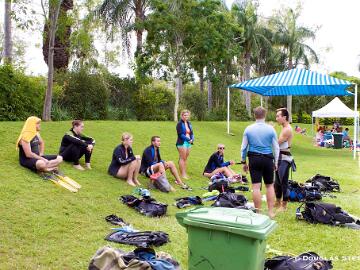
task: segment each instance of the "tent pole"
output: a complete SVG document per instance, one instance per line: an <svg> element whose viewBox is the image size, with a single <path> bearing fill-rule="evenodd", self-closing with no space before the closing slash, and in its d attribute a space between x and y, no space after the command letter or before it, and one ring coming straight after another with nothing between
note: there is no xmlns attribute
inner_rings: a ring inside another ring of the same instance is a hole
<svg viewBox="0 0 360 270"><path fill-rule="evenodd" d="M355 84L355 89L354 106L355 115L354 122L354 131L353 150L353 158L356 159L357 145L357 117L358 119L357 114L357 84Z"/></svg>
<svg viewBox="0 0 360 270"><path fill-rule="evenodd" d="M228 86L227 91L227 134L230 134L230 89Z"/></svg>
<svg viewBox="0 0 360 270"><path fill-rule="evenodd" d="M263 97L261 95L260 99L261 98L260 100L261 104L260 104L262 108L263 106Z"/></svg>
<svg viewBox="0 0 360 270"><path fill-rule="evenodd" d="M313 137L314 135L314 125L313 127L314 123L314 118L312 114L312 132L311 133Z"/></svg>

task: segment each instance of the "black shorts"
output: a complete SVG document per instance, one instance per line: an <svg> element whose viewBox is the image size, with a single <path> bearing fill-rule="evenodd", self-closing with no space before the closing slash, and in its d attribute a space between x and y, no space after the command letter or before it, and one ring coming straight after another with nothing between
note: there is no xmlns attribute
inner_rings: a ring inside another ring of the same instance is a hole
<svg viewBox="0 0 360 270"><path fill-rule="evenodd" d="M154 172L152 168L152 166L151 166L147 168L146 171L145 170L142 174L148 178L150 178L151 175L155 173Z"/></svg>
<svg viewBox="0 0 360 270"><path fill-rule="evenodd" d="M37 170L36 165L36 161L37 163L38 159L32 158L20 158L20 165L29 169L36 172ZM48 160L53 160L57 158L57 155L43 155L42 157Z"/></svg>
<svg viewBox="0 0 360 270"><path fill-rule="evenodd" d="M249 154L249 168L250 172L251 180L253 184L261 183L263 178L265 184L273 184L274 180L274 160L272 156L262 155L253 155Z"/></svg>

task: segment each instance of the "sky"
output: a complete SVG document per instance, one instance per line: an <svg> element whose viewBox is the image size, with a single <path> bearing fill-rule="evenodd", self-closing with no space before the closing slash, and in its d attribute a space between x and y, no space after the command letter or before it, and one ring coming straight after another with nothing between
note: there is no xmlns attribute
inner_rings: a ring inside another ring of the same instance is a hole
<svg viewBox="0 0 360 270"><path fill-rule="evenodd" d="M302 0L302 14L299 19L299 22L306 27L317 28L316 39L305 42L312 47L320 56L320 63L311 65L312 70L328 73L335 71L342 71L347 73L348 75L360 77L360 73L358 67L360 60L360 31L358 30L359 20L360 0L344 0L340 1L332 0ZM15 34L26 41L26 49L25 60L27 73L36 75L41 74L45 75L47 71L47 67L43 60L41 45L41 31L33 31L30 33L17 33ZM268 17L276 10L288 7L296 8L298 1L294 0L258 0L259 4L259 16ZM112 69L112 71L122 76L132 75L132 72L127 61ZM4 0L0 0L0 19L3 23L3 12ZM40 0L33 0L36 9L40 8L39 4ZM231 6L234 0L226 0L226 5ZM101 52L101 43L97 42L96 47Z"/></svg>

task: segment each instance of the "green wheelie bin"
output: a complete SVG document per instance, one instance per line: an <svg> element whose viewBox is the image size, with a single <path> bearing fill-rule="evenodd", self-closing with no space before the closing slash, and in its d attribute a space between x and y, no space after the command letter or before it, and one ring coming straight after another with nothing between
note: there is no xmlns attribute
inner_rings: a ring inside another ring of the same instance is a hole
<svg viewBox="0 0 360 270"><path fill-rule="evenodd" d="M343 148L343 134L341 133L333 133L334 141L334 149L339 149Z"/></svg>
<svg viewBox="0 0 360 270"><path fill-rule="evenodd" d="M264 215L257 214L249 210L231 208L213 207L204 207L177 213L176 217L179 223L187 229L188 237L188 258L189 270L263 270L264 266L266 243L267 236L275 229L276 225L275 221Z"/></svg>

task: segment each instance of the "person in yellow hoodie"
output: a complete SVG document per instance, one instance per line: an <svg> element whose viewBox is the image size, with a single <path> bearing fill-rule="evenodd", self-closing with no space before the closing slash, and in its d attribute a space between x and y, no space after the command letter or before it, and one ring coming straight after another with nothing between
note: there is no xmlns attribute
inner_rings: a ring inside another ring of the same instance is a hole
<svg viewBox="0 0 360 270"><path fill-rule="evenodd" d="M34 116L30 116L26 121L24 125L20 135L17 140L16 147L19 151L19 161L21 165L34 171L47 172L51 171L56 170L58 166L63 160L62 156L56 155L44 155L45 144L40 135L39 130L40 132L41 119Z"/></svg>

